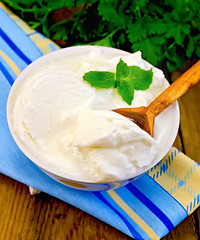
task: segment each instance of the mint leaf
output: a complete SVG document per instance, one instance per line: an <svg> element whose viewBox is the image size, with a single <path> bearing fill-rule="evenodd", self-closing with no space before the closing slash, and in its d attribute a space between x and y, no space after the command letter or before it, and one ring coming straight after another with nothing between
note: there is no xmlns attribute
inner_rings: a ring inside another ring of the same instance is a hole
<svg viewBox="0 0 200 240"><path fill-rule="evenodd" d="M134 88L133 81L135 77L136 76L132 75L130 67L121 59L120 60L116 67L116 72L117 88L118 92L121 96L124 101L130 105L131 105L134 95Z"/></svg>
<svg viewBox="0 0 200 240"><path fill-rule="evenodd" d="M117 83L121 81L122 80L126 80L127 82L131 82L133 85L135 90L147 90L152 82L153 74L152 69L146 71L137 66L128 66L126 63L125 64L121 58L118 64L117 63L116 72L116 77Z"/></svg>
<svg viewBox="0 0 200 240"><path fill-rule="evenodd" d="M132 101L134 97L134 86L132 82L130 81L124 80L122 79L119 83L117 87L118 92L121 96L124 101L128 104L131 105Z"/></svg>
<svg viewBox="0 0 200 240"><path fill-rule="evenodd" d="M144 90L148 89L152 82L153 74L153 73L152 69L146 71L137 66L129 66L131 74L130 75L130 80L131 78L134 86L135 91L136 90Z"/></svg>
<svg viewBox="0 0 200 240"><path fill-rule="evenodd" d="M91 71L84 74L83 79L88 82L89 82L92 87L108 89L109 88L115 88L116 86L116 84L115 73L104 71Z"/></svg>
<svg viewBox="0 0 200 240"><path fill-rule="evenodd" d="M152 82L153 74L152 69L147 71L140 68L141 67L133 66L129 66L121 59L120 58L119 62L116 67L116 74L112 72L100 71L91 71L84 74L83 79L89 83L92 87L108 89L109 88L117 88L118 93L120 94L122 98L127 104L131 105L132 101L134 97L134 89L137 90L147 90Z"/></svg>
<svg viewBox="0 0 200 240"><path fill-rule="evenodd" d="M128 81L130 73L128 65L125 63L124 62L121 58L120 60L116 67L116 80L119 81L122 79L127 79Z"/></svg>

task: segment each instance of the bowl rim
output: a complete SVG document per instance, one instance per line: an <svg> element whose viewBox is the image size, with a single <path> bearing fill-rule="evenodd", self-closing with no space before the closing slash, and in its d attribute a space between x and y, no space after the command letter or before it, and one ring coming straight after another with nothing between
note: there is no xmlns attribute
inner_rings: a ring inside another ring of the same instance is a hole
<svg viewBox="0 0 200 240"><path fill-rule="evenodd" d="M171 105L174 105L175 112L174 113L176 121L175 120L173 129L175 129L172 134L170 143L166 149L167 151L161 155L157 161L153 161L151 164L139 171L133 177L120 180L105 182L104 181L100 182L94 182L84 181L67 178L66 176L60 175L51 169L49 171L48 166L41 164L41 162L36 160L23 144L21 140L17 135L12 125L11 108L13 95L15 94L15 90L23 79L24 76L36 66L40 64L41 61L49 60L49 57L57 56L58 54L68 52L69 54L75 50L79 51L81 48L88 49L94 48L105 49L111 51L119 51L117 52L127 55L131 53L118 49L109 47L92 45L79 45L77 46L73 46L59 49L47 54L40 57L30 64L19 74L11 88L8 96L7 103L7 120L10 132L16 144L29 160L39 167L42 170L54 175L55 177L62 178L66 179L67 181L76 182L82 184L89 184L93 185L100 184L108 184L121 183L125 181L133 179L143 174L159 163L162 159L168 152L172 146L174 142L178 132L180 121L180 111L178 101L176 101Z"/></svg>

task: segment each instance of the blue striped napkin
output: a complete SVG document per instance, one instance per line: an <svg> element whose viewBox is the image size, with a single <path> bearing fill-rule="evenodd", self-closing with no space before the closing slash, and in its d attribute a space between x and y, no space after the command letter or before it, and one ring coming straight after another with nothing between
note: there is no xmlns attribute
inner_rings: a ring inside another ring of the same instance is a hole
<svg viewBox="0 0 200 240"><path fill-rule="evenodd" d="M39 57L58 48L54 43L37 32L31 29L20 19L7 9L0 3L0 95L0 172L27 185L45 192L81 209L86 212L109 224L128 235L136 239L159 239L164 236L199 206L200 198L200 188L199 184L200 178L200 166L195 162L176 149L172 147L169 152L160 163L134 182L123 187L114 190L99 192L86 192L69 188L55 181L47 176L22 153L15 143L9 131L6 116L6 108L7 98L11 87L17 76L26 66Z"/></svg>

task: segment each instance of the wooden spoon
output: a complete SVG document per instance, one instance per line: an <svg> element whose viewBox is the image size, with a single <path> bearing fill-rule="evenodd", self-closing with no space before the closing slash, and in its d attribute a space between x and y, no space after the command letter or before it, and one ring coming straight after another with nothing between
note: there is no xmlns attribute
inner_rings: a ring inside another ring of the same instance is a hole
<svg viewBox="0 0 200 240"><path fill-rule="evenodd" d="M154 121L155 117L161 113L163 111L186 92L193 86L197 84L200 80L200 60L197 62L174 82L155 99L149 106L145 107L144 106L135 108L124 108L114 109L113 111L118 113L129 118L135 122L141 128L152 136L153 136L153 131Z"/></svg>

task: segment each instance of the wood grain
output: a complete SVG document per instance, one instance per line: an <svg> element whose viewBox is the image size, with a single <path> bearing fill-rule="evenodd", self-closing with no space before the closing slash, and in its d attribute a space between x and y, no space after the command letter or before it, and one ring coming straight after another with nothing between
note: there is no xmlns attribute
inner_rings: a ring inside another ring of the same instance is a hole
<svg viewBox="0 0 200 240"><path fill-rule="evenodd" d="M182 135L185 152L187 155L199 163L200 163L200 121L199 123L200 117L200 84L198 84L188 92L184 95L179 103L181 115L181 118L180 127L182 131Z"/></svg>
<svg viewBox="0 0 200 240"><path fill-rule="evenodd" d="M76 208L55 198L43 193L32 196L29 193L28 187L20 183L1 174L0 177L0 193L1 191L0 200L1 205L0 212L0 239L7 240L17 239L22 240L34 240L39 239L43 240L52 239L63 239L78 240L82 239L89 240L110 239L123 240L131 239L119 231Z"/></svg>
<svg viewBox="0 0 200 240"><path fill-rule="evenodd" d="M130 240L131 238L110 226L74 207L55 198L43 193L32 196L29 193L28 187L10 178L0 174L0 240L69 240L114 240ZM200 163L200 129L199 125L200 113L200 105L199 101L200 87L200 83L194 87L179 100L181 115L180 129L174 145L179 149L195 160ZM199 229L200 209L198 209L170 232L163 240L195 240L200 239Z"/></svg>

